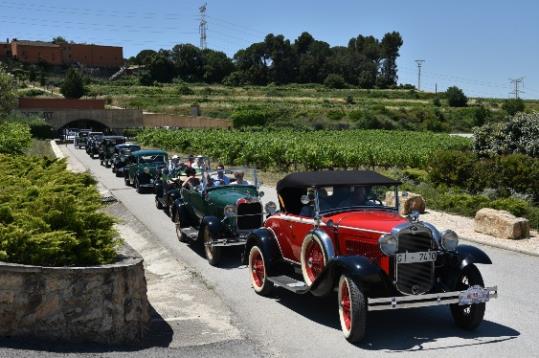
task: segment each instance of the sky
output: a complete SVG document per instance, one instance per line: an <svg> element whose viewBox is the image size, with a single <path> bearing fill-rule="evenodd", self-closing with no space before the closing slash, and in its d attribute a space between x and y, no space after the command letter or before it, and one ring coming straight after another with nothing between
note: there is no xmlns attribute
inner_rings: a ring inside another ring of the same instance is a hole
<svg viewBox="0 0 539 358"><path fill-rule="evenodd" d="M524 77L522 98L539 98L539 70L537 66L539 55L539 2L533 0L493 1L479 0L425 1L413 0L357 1L277 0L266 1L246 0L207 0L208 47L232 55L239 49L260 41L269 33L282 34L293 41L304 31L311 33L316 39L325 41L334 46L347 44L349 39L360 34L382 38L386 32L399 31L404 41L398 62L399 83L417 84L417 59L425 60L422 72L421 89L444 91L447 87L457 85L470 97L509 97L512 90L510 79ZM12 38L47 41L58 35L72 41L123 46L125 58L135 55L142 49L170 48L177 43L199 44L198 24L200 0L154 0L150 1L104 0L81 1L65 0L0 0L0 39Z"/></svg>

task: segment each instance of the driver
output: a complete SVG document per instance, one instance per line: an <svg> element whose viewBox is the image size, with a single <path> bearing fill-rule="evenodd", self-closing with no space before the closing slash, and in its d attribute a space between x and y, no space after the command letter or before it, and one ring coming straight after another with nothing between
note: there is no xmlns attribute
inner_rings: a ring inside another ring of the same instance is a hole
<svg viewBox="0 0 539 358"><path fill-rule="evenodd" d="M234 172L234 176L235 180L232 184L243 185L249 185L249 182L246 180L244 180L244 172L240 170L238 170Z"/></svg>
<svg viewBox="0 0 539 358"><path fill-rule="evenodd" d="M196 170L192 168L188 167L190 168L186 168L185 173L188 178L186 179L182 185L182 187L186 188L187 189L191 189L195 188L200 184L200 180L196 177Z"/></svg>

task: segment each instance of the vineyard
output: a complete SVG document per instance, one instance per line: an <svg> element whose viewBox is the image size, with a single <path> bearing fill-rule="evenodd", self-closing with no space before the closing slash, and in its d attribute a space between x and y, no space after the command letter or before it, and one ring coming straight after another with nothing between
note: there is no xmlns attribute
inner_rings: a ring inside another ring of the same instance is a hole
<svg viewBox="0 0 539 358"><path fill-rule="evenodd" d="M441 134L422 132L371 130L351 130L347 131L325 130L317 131L269 130L257 131L220 130L177 130L149 129L141 132L137 137L137 141L144 145L184 153L202 154L228 164L256 165L259 169L275 169L285 171L302 169L309 170L340 168L408 167L425 168L432 153L438 150L468 150L472 144L468 139Z"/></svg>

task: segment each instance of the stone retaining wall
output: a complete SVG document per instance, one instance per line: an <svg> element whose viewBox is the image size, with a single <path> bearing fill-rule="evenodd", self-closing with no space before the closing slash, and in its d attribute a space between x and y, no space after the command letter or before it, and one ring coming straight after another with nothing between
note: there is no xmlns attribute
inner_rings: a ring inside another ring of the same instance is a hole
<svg viewBox="0 0 539 358"><path fill-rule="evenodd" d="M141 339L147 329L150 318L142 258L131 248L124 246L119 251L119 261L115 264L91 267L46 267L22 265L0 262L0 336L24 336L63 340L71 342L93 342L109 344L135 343Z"/></svg>

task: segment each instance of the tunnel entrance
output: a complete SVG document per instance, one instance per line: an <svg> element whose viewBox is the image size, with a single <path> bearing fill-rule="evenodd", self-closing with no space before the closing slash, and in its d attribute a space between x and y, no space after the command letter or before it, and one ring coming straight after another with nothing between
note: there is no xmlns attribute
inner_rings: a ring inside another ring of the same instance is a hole
<svg viewBox="0 0 539 358"><path fill-rule="evenodd" d="M102 123L98 122L99 121L84 119L73 121L68 123L59 129L59 134L63 133L65 129L71 128L84 129L90 129L93 131L97 131L102 132L106 134L117 134L117 133Z"/></svg>

